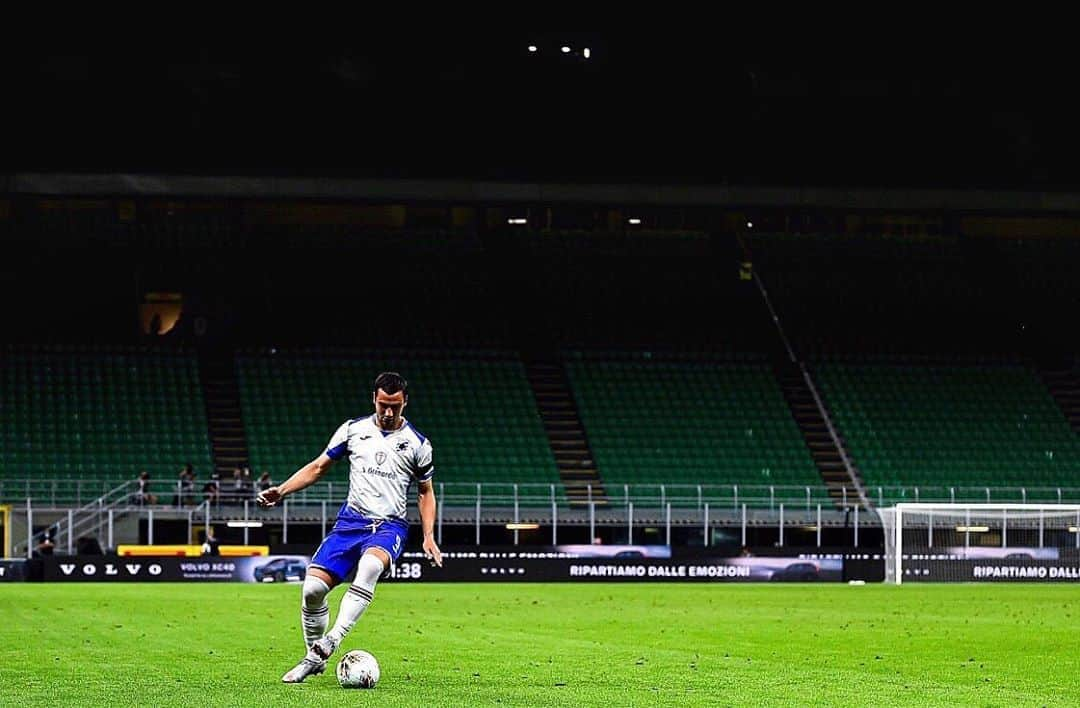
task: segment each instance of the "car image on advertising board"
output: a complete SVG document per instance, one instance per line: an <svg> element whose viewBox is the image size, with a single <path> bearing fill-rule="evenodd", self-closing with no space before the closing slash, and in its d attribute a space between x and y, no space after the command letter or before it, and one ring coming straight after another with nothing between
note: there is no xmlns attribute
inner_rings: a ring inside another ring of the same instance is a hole
<svg viewBox="0 0 1080 708"><path fill-rule="evenodd" d="M261 565L256 566L252 572L255 582L271 582L302 581L306 576L307 559L295 557L279 557Z"/></svg>

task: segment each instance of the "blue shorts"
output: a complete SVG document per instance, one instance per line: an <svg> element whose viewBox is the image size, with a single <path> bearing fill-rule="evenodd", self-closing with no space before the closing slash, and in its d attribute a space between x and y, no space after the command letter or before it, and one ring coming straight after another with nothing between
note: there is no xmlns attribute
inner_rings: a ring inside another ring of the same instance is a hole
<svg viewBox="0 0 1080 708"><path fill-rule="evenodd" d="M355 570L360 559L369 548L376 547L387 553L391 560L390 570L403 551L408 531L408 523L402 519L370 520L349 507L347 503L342 506L334 526L330 533L319 546L311 560L310 567L318 568L328 572L338 583L346 580Z"/></svg>

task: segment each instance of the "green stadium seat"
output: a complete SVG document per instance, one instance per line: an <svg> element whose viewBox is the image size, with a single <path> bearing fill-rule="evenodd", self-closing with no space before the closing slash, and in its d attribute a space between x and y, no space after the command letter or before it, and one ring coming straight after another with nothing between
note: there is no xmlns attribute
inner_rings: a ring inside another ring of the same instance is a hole
<svg viewBox="0 0 1080 708"><path fill-rule="evenodd" d="M873 497L878 498L876 487L911 487L901 496L910 501L918 485L921 499L954 497L964 501L986 501L986 487L990 487L993 501L1020 501L1020 487L1039 497L1057 497L1049 488L1080 486L1080 442L1035 372L1023 366L921 366L823 363L814 369L835 421ZM881 491L885 501L902 495L899 489Z"/></svg>
<svg viewBox="0 0 1080 708"><path fill-rule="evenodd" d="M3 350L5 363L0 380L0 424L5 432L0 438L0 478L69 478L115 485L134 479L140 471L147 470L155 480L173 480L182 464L190 462L205 476L211 468L211 451L196 359L193 352L162 347L8 346ZM75 500L57 497L57 503Z"/></svg>
<svg viewBox="0 0 1080 708"><path fill-rule="evenodd" d="M601 475L609 487L625 484L704 485L745 485L758 487L758 494L766 493L769 486L811 488L812 499L826 500L827 494L800 433L769 366L760 362L714 363L675 361L614 361L573 355L567 366L581 417ZM674 416L669 423L663 419L664 406L670 406ZM729 490L711 490L709 494L731 495Z"/></svg>

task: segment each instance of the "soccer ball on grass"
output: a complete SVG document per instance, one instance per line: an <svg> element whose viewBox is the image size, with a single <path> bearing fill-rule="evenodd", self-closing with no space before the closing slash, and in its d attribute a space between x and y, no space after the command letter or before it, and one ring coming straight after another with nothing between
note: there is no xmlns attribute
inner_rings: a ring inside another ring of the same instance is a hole
<svg viewBox="0 0 1080 708"><path fill-rule="evenodd" d="M380 677L380 669L377 661L373 655L365 651L359 650L352 650L345 654L337 665L336 672L340 685L345 688L374 688Z"/></svg>

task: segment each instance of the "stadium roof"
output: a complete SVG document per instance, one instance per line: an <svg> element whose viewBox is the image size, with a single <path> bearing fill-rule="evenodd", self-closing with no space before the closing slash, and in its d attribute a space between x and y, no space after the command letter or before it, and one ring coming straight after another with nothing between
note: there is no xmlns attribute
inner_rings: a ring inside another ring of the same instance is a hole
<svg viewBox="0 0 1080 708"><path fill-rule="evenodd" d="M1017 28L982 47L962 45L955 32L933 39L927 26L901 27L888 18L843 32L792 21L750 25L733 17L697 18L671 11L621 29L563 31L532 22L538 16L519 11L512 21L447 26L436 21L346 23L344 28L279 27L275 30L167 35L148 28L108 38L49 34L5 51L7 165L19 170L162 171L195 174L242 174L586 182L1046 189L1075 188L1077 103L1071 99L1071 62L1016 45L1023 30Z"/></svg>
<svg viewBox="0 0 1080 708"><path fill-rule="evenodd" d="M584 184L469 180L284 177L221 175L46 173L17 173L0 176L0 194L87 197L93 196L128 197L299 199L489 205L506 204L583 204L682 207L704 206L741 208L882 209L923 212L939 212L1080 213L1080 192L920 189L842 189L823 187L769 187L753 186L603 183Z"/></svg>

